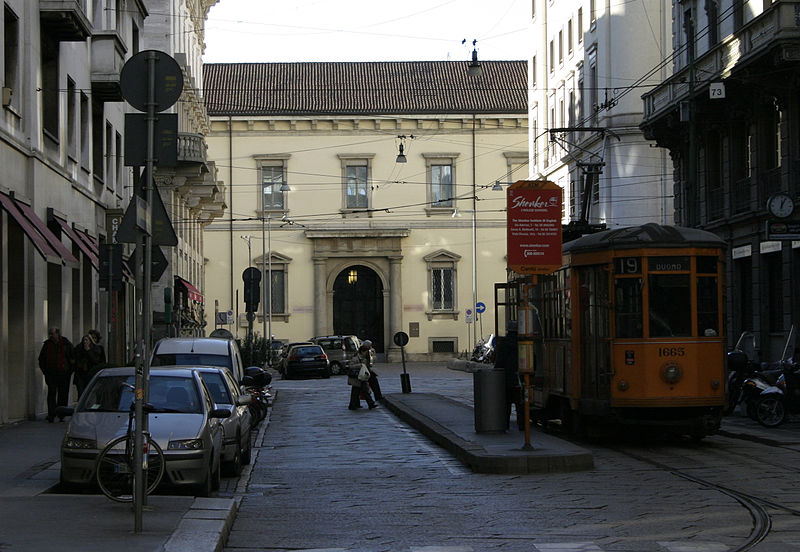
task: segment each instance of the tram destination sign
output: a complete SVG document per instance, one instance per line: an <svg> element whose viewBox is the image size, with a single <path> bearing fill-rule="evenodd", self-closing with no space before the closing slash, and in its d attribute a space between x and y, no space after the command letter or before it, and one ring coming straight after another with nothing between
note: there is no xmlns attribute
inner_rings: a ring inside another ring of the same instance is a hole
<svg viewBox="0 0 800 552"><path fill-rule="evenodd" d="M553 182L541 180L532 181L524 180L510 185L507 192L507 250L508 268L519 274L550 274L562 265L562 189Z"/></svg>

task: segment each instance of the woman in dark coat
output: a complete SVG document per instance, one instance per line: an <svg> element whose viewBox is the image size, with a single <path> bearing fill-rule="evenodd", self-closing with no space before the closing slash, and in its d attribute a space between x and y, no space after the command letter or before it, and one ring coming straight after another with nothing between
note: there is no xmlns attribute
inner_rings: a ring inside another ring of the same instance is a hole
<svg viewBox="0 0 800 552"><path fill-rule="evenodd" d="M75 364L74 383L77 389L79 398L96 371L105 363L104 352L102 348L94 340L90 333L83 337L81 342L75 349L73 353Z"/></svg>
<svg viewBox="0 0 800 552"><path fill-rule="evenodd" d="M362 407L360 403L362 396L366 401L371 410L377 406L371 395L368 381L362 381L357 377L351 376L348 371L348 383L351 387L350 401L348 407L351 411ZM349 360L349 367L357 367L363 364L369 367L371 363L369 349L371 348L362 344L355 355Z"/></svg>

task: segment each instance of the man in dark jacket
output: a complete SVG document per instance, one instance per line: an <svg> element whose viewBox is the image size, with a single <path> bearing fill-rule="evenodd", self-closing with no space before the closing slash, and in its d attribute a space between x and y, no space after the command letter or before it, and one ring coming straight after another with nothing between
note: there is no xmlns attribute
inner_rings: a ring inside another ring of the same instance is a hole
<svg viewBox="0 0 800 552"><path fill-rule="evenodd" d="M73 367L73 347L69 340L62 336L59 328L53 327L48 330L49 337L42 346L38 359L40 369L44 375L46 384L48 388L47 395L47 405L48 409L47 420L52 423L56 415L56 407L61 406L66 406L70 389L70 383ZM58 417L63 421L63 416Z"/></svg>
<svg viewBox="0 0 800 552"><path fill-rule="evenodd" d="M504 370L505 374L506 420L506 427L508 427L512 404L516 406L517 425L520 430L524 430L525 419L521 385L519 380L518 365L518 346L517 321L509 321L507 327L507 336L496 338L495 369Z"/></svg>

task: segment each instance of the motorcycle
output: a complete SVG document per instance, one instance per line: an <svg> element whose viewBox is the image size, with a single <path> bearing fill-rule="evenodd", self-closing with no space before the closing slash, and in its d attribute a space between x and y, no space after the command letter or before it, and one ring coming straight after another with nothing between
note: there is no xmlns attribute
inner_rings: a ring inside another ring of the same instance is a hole
<svg viewBox="0 0 800 552"><path fill-rule="evenodd" d="M470 361L474 362L487 363L494 363L495 345L496 337L491 333L487 339L482 339L478 342L473 350Z"/></svg>
<svg viewBox="0 0 800 552"><path fill-rule="evenodd" d="M785 422L787 415L800 413L800 364L794 350L795 330L793 325L784 348L780 364L781 373L776 383L762 390L755 401L754 409L756 420L765 427L775 427ZM792 356L788 356L791 350Z"/></svg>
<svg viewBox="0 0 800 552"><path fill-rule="evenodd" d="M746 331L741 334L734 348L727 356L728 378L726 415L730 415L738 406L742 406L746 413L751 419L756 420L755 404L762 392L771 386L775 385L783 372L780 361L776 363L757 363L755 349L755 335Z"/></svg>
<svg viewBox="0 0 800 552"><path fill-rule="evenodd" d="M253 422L250 429L254 428L266 417L268 410L272 405L271 383L272 375L260 368L256 367L249 367L245 369L245 376L243 379L243 384L246 390L251 396L251 401L249 405Z"/></svg>

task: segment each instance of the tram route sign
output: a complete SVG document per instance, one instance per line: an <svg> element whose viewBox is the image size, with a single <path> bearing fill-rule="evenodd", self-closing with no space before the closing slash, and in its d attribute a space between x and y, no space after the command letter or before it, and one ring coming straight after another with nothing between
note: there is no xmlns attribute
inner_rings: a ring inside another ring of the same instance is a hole
<svg viewBox="0 0 800 552"><path fill-rule="evenodd" d="M519 274L550 274L562 265L562 189L554 183L546 180L523 180L510 185L507 191L507 258L508 268Z"/></svg>

